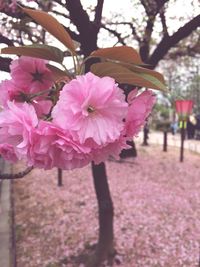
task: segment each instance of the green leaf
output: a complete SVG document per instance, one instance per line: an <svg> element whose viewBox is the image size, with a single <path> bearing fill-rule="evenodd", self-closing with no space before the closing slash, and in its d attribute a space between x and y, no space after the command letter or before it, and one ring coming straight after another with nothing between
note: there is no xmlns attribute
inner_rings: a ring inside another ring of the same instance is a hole
<svg viewBox="0 0 200 267"><path fill-rule="evenodd" d="M77 54L75 52L75 47L72 39L68 33L65 29L54 17L47 13L42 11L34 10L26 8L22 8L23 11L31 17L40 25L44 28L51 34L67 47L73 54Z"/></svg>
<svg viewBox="0 0 200 267"><path fill-rule="evenodd" d="M90 57L97 57L119 61L130 63L138 64L138 65L143 64L145 63L143 63L139 54L134 48L127 46L121 46L117 47L113 47L100 49L96 50L91 53Z"/></svg>
<svg viewBox="0 0 200 267"><path fill-rule="evenodd" d="M38 45L33 45L14 47L6 47L1 49L1 53L4 54L11 54L27 56L39 58L54 61L59 63L63 63L62 62L64 58L64 53L59 49L57 47L45 45L41 45L37 44Z"/></svg>
<svg viewBox="0 0 200 267"><path fill-rule="evenodd" d="M145 74L147 74L154 77L160 81L161 83L165 84L165 82L164 78L162 74L156 71L150 69L144 68L144 65L143 67L131 64L122 63L118 63L121 65L127 68L136 73Z"/></svg>
<svg viewBox="0 0 200 267"><path fill-rule="evenodd" d="M144 87L161 90L166 91L167 89L164 83L163 83L155 77L150 74L144 73L135 72L131 70L126 67L116 63L109 62L106 62L102 63L97 63L92 65L91 68L91 72L100 77L109 76L115 79L117 82L137 86Z"/></svg>

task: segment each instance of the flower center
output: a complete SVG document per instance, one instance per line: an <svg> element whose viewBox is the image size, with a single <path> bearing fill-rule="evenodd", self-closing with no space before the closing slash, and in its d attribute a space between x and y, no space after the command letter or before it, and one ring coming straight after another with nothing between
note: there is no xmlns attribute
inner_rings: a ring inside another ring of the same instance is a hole
<svg viewBox="0 0 200 267"><path fill-rule="evenodd" d="M91 106L88 106L87 111L88 113L92 113L96 110Z"/></svg>
<svg viewBox="0 0 200 267"><path fill-rule="evenodd" d="M43 73L38 72L38 70L36 70L35 73L31 73L31 74L33 78L32 82L33 81L38 81L42 83L43 81Z"/></svg>

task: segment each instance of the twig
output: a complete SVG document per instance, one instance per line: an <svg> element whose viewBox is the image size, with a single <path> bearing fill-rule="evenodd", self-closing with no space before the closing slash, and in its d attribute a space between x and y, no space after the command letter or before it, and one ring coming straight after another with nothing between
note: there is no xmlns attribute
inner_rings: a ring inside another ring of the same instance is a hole
<svg viewBox="0 0 200 267"><path fill-rule="evenodd" d="M23 171L15 174L11 174L7 173L3 174L0 174L0 179L3 180L10 179L10 180L14 179L18 179L22 178L33 170L34 167L32 166L30 167L29 167Z"/></svg>

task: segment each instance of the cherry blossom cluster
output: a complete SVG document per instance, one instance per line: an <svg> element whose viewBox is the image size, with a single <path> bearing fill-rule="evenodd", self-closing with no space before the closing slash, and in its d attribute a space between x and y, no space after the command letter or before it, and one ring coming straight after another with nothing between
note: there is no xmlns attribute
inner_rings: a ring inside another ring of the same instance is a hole
<svg viewBox="0 0 200 267"><path fill-rule="evenodd" d="M126 102L123 90L119 88L114 79L109 77L105 77L101 78L90 72L84 75L80 75L66 83L58 92L54 83L53 74L49 68L45 60L21 56L19 59L13 60L10 66L10 71L11 79L3 81L0 85L0 103L2 110L0 113L0 154L7 160L14 162L18 160L25 160L29 166L33 166L46 169L50 169L54 167L58 167L62 169L70 169L82 167L93 161L97 164L105 160L110 156L118 157L122 149L128 148L126 142L132 139L138 132L148 116L155 102L155 97L152 91L147 90L139 94L136 89L130 92Z"/></svg>

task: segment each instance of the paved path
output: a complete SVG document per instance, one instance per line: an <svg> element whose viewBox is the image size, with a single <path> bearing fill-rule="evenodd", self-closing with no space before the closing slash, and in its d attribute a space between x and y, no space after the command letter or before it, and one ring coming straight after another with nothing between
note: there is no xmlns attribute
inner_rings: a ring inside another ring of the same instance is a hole
<svg viewBox="0 0 200 267"><path fill-rule="evenodd" d="M163 132L158 132L150 131L149 136L148 143L151 144L156 144L163 145L164 136ZM200 140L188 140L186 139L184 143L184 148L189 150L200 154ZM179 132L175 135L170 134L172 133L168 133L167 138L167 143L169 146L180 147L181 140ZM143 140L143 133L141 132L138 137L138 138L135 139L136 143L138 143L142 144Z"/></svg>
<svg viewBox="0 0 200 267"><path fill-rule="evenodd" d="M12 263L12 255L11 257L12 252L11 231L11 197L10 192L11 194L10 181L8 180L3 180L5 181L1 181L0 190L0 267L10 267ZM11 172L10 168L8 164L4 164L3 160L0 157L0 171L5 172Z"/></svg>

